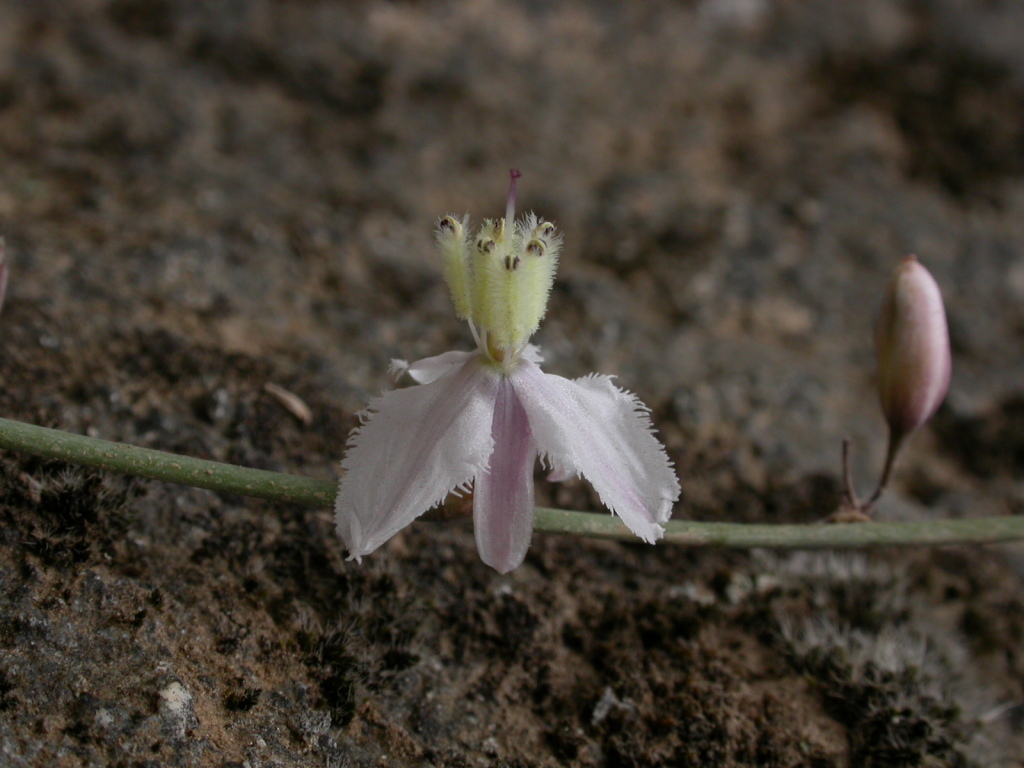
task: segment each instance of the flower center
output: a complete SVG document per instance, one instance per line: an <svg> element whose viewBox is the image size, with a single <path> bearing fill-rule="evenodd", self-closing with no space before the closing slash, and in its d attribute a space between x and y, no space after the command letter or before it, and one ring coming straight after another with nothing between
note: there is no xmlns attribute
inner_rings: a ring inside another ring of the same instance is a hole
<svg viewBox="0 0 1024 768"><path fill-rule="evenodd" d="M460 220L450 215L442 218L437 225L436 239L444 260L444 272L458 317L469 322L480 349L489 359L505 368L513 364L537 328L545 312L556 269L562 240L554 225L530 214L516 222L514 218L519 172L512 169L505 219L485 220L474 238L467 231L468 216Z"/></svg>

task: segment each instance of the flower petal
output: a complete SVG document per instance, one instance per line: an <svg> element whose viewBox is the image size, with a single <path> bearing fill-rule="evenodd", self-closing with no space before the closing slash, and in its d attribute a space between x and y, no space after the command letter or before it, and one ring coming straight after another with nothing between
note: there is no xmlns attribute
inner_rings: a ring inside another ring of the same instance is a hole
<svg viewBox="0 0 1024 768"><path fill-rule="evenodd" d="M411 364L403 360L392 360L391 371L397 377L404 373L408 373L413 380L420 384L427 384L451 372L471 357L479 355L478 352L450 351L440 355L422 359Z"/></svg>
<svg viewBox="0 0 1024 768"><path fill-rule="evenodd" d="M544 362L544 358L543 353L540 347L532 344L526 344L521 354L522 357L538 365Z"/></svg>
<svg viewBox="0 0 1024 768"><path fill-rule="evenodd" d="M510 378L527 415L538 450L559 473L581 473L591 482L603 501L635 534L650 543L661 537L675 501L680 495L680 486L663 447L653 434L646 407L632 394L616 388L607 376L595 375L573 381L544 373L533 363L522 359Z"/></svg>
<svg viewBox="0 0 1024 768"><path fill-rule="evenodd" d="M432 506L440 503L451 490L465 486L486 467L493 448L491 433L496 393L501 376L479 360L479 355L472 355L459 366L451 369L451 373L426 384L387 393L370 404L363 424L353 431L342 467L344 471L336 503L336 525L352 557L358 559L374 550Z"/></svg>
<svg viewBox="0 0 1024 768"><path fill-rule="evenodd" d="M534 521L534 490L533 471L537 453L526 414L510 381L503 377L498 387L491 432L494 448L488 469L477 476L474 488L474 528L479 553L484 562L502 573L507 573L522 563L530 544Z"/></svg>

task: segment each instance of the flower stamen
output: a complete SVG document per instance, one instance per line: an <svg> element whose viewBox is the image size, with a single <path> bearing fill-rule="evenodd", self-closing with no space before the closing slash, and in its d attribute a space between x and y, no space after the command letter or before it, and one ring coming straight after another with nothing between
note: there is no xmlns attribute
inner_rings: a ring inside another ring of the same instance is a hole
<svg viewBox="0 0 1024 768"><path fill-rule="evenodd" d="M530 214L516 222L517 180L522 176L518 170L511 169L505 219L485 220L474 237L470 237L465 230L466 218L461 221L451 215L440 218L435 236L445 261L445 273L458 316L469 321L478 348L493 362L505 368L514 364L536 330L546 310L548 297L554 279L561 242L554 225Z"/></svg>

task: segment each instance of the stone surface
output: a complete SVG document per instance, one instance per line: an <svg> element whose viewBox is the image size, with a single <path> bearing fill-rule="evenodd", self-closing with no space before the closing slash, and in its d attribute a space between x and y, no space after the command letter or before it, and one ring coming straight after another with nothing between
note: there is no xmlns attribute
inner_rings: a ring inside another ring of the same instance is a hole
<svg viewBox="0 0 1024 768"><path fill-rule="evenodd" d="M885 445L873 387L872 327L886 279L904 255L915 252L944 289L955 350L952 393L934 421L912 440L878 515L890 518L1019 513L1024 503L1022 264L1024 248L1024 12L1016 3L730 0L677 3L392 2L92 0L70 3L0 0L0 234L6 237L12 278L0 322L0 412L12 418L218 460L333 479L356 412L389 382L387 363L470 346L469 332L453 317L430 237L439 214L502 215L507 168L521 168L520 203L559 223L567 243L548 315L537 337L555 374L611 373L649 404L684 484L677 516L724 521L811 522L836 509L840 438L852 437L857 484L869 491ZM750 766L1005 765L1024 760L1024 567L1017 547L817 555L678 550L537 535L523 568L502 578L478 562L469 522L417 523L359 566L346 562L329 514L112 476L8 453L0 459L0 765L23 766ZM539 502L597 510L586 484L538 485ZM314 416L307 426L263 388L269 382L301 397Z"/></svg>

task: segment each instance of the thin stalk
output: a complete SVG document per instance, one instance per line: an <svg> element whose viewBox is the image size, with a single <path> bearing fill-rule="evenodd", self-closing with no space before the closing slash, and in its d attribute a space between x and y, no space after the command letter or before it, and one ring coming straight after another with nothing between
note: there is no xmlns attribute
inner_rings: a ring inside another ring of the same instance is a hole
<svg viewBox="0 0 1024 768"><path fill-rule="evenodd" d="M883 471L876 489L871 496L863 505L861 511L868 514L887 488L895 463L896 458L906 435L902 430L898 431L890 427L885 461Z"/></svg>
<svg viewBox="0 0 1024 768"><path fill-rule="evenodd" d="M313 507L331 507L337 492L336 484L328 481L243 467L235 465L200 459L93 438L6 419L0 419L0 447L34 455L136 476L227 493L260 498Z"/></svg>
<svg viewBox="0 0 1024 768"><path fill-rule="evenodd" d="M0 448L126 474L222 492L317 508L332 508L337 486L333 482L209 461L87 437L0 418ZM937 545L1004 542L1024 539L1024 516L1014 516L917 522L838 524L745 524L669 521L664 542L686 546L792 549L813 548ZM535 527L539 531L635 541L635 537L615 516L538 507Z"/></svg>
<svg viewBox="0 0 1024 768"><path fill-rule="evenodd" d="M706 546L738 548L801 549L930 546L1008 542L1024 539L1024 516L963 519L946 519L915 522L890 522L783 524L754 524L718 523L672 520L666 526L663 542L684 546ZM536 514L536 529L550 532L575 534L597 538L637 541L636 537L617 518L610 515L576 512L538 507Z"/></svg>
<svg viewBox="0 0 1024 768"><path fill-rule="evenodd" d="M852 477L850 459L850 442L848 438L844 438L842 442L842 466L843 484L842 509L846 511L858 510L861 506L853 484Z"/></svg>

